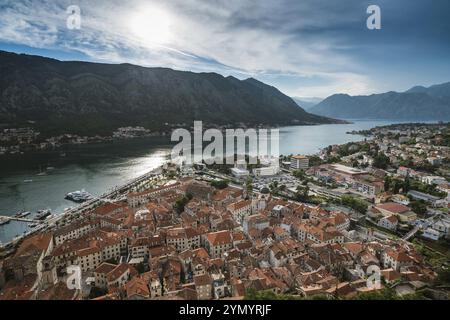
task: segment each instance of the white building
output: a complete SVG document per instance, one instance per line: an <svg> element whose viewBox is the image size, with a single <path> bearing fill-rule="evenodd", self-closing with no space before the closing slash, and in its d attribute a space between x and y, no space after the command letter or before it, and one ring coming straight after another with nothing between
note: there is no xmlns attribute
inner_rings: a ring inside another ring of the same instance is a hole
<svg viewBox="0 0 450 320"><path fill-rule="evenodd" d="M423 231L422 236L429 239L437 241L440 237L440 235L439 231L435 230L432 228L427 228L427 229Z"/></svg>
<svg viewBox="0 0 450 320"><path fill-rule="evenodd" d="M378 222L378 225L386 229L393 230L397 230L398 220L394 215L389 215L391 216L386 216L381 218Z"/></svg>
<svg viewBox="0 0 450 320"><path fill-rule="evenodd" d="M245 169L236 168L235 166L235 168L231 168L231 173L234 177L239 178L239 179L244 178L249 176L249 171Z"/></svg>
<svg viewBox="0 0 450 320"><path fill-rule="evenodd" d="M253 173L255 177L266 176L270 176L277 175L279 172L279 166L269 166L271 167L267 167L257 168L253 169Z"/></svg>
<svg viewBox="0 0 450 320"><path fill-rule="evenodd" d="M291 157L291 169L293 170L297 170L301 169L305 170L309 168L309 158L305 156L300 155L296 155Z"/></svg>

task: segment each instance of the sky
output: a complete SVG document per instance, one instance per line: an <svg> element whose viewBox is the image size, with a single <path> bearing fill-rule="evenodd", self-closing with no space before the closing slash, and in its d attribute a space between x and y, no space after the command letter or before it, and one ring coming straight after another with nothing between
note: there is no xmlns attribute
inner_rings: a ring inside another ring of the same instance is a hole
<svg viewBox="0 0 450 320"><path fill-rule="evenodd" d="M129 63L152 67L163 67L196 72L216 72L225 76L232 75L241 79L252 77L276 87L284 93L294 97L325 97L337 93L363 95L391 91L404 91L415 85L427 86L450 81L450 0L370 0L252 0L154 0L0 0L0 50L40 55L63 60L78 60L111 63ZM381 13L381 29L369 30L365 22L370 15L366 11L369 5L378 5Z"/></svg>

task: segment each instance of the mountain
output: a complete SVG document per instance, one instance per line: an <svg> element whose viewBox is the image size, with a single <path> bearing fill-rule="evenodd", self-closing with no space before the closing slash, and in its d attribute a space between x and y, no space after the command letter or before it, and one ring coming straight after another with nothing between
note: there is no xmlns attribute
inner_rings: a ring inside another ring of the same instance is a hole
<svg viewBox="0 0 450 320"><path fill-rule="evenodd" d="M430 87L416 86L406 91L408 93L425 93L433 97L440 98L449 98L450 96L450 82L445 83L431 86Z"/></svg>
<svg viewBox="0 0 450 320"><path fill-rule="evenodd" d="M365 96L352 96L345 94L336 94L327 98L308 111L312 113L324 116L345 119L378 119L401 120L450 120L450 82L441 84L428 87L416 86L404 92L390 92Z"/></svg>
<svg viewBox="0 0 450 320"><path fill-rule="evenodd" d="M48 134L67 132L86 134L106 134L121 126L139 125L156 130L167 128L166 124L175 126L179 124L192 125L194 120L202 120L207 124L225 125L229 124L237 126L241 123L252 125L262 124L273 125L334 123L339 121L307 113L290 98L275 88L253 79L240 80L233 77L224 77L215 73L198 73L178 71L166 68L149 68L128 64L106 64L82 62L65 62L43 57L18 54L0 51L0 122L10 126L31 124Z"/></svg>
<svg viewBox="0 0 450 320"><path fill-rule="evenodd" d="M310 110L312 108L323 100L322 98L313 97L309 98L305 97L292 97L292 98L297 104L298 105L306 111Z"/></svg>

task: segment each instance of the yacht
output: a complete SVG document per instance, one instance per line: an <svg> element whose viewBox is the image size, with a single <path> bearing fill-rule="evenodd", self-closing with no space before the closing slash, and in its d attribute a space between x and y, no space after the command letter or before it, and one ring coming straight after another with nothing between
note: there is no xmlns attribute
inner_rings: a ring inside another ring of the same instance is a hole
<svg viewBox="0 0 450 320"><path fill-rule="evenodd" d="M81 191L77 191L71 192L66 194L65 199L70 200L74 202L80 203L92 199L92 195L87 192L83 189Z"/></svg>
<svg viewBox="0 0 450 320"><path fill-rule="evenodd" d="M35 219L42 220L49 216L51 213L51 209L41 209L43 210L38 210L37 213L38 213L35 218Z"/></svg>

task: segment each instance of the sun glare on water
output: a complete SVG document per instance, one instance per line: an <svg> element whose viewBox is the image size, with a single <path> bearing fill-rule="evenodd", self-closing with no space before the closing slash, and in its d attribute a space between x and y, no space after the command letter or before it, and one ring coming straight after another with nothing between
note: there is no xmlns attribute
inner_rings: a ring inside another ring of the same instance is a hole
<svg viewBox="0 0 450 320"><path fill-rule="evenodd" d="M168 43L171 38L170 26L171 26L169 14L163 10L155 8L147 8L142 10L131 17L131 21L130 28L135 37L145 45L163 45Z"/></svg>

